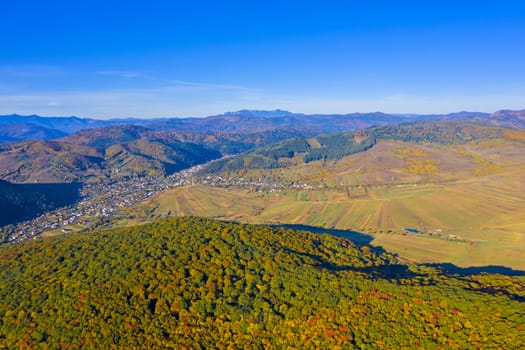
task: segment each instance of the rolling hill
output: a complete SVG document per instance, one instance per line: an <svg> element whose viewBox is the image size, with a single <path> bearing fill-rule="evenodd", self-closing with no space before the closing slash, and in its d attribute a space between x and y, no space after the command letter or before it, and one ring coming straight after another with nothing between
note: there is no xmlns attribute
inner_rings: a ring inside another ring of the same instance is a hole
<svg viewBox="0 0 525 350"><path fill-rule="evenodd" d="M0 178L14 182L64 182L85 181L91 178L102 177L117 173L121 176L141 175L155 173L168 175L178 170L202 163L219 157L221 153L194 144L181 142L174 139L160 139L148 133L149 129L138 126L114 126L98 129L84 130L61 139L49 141L29 141L7 144L0 147Z"/></svg>
<svg viewBox="0 0 525 350"><path fill-rule="evenodd" d="M65 143L54 140L52 141L26 141L18 143L13 143L0 146L0 178L13 182L41 183L56 182L54 183L73 182L83 177L95 176L101 172L103 168L104 155L103 150L86 146Z"/></svg>
<svg viewBox="0 0 525 350"><path fill-rule="evenodd" d="M151 130L145 127L130 125L123 125L121 126L112 126L90 129L79 131L61 139L61 141L70 144L74 144L93 147L106 148L113 145L138 140L146 133Z"/></svg>
<svg viewBox="0 0 525 350"><path fill-rule="evenodd" d="M362 129L372 126L397 124L405 121L424 117L420 116L412 117L395 116L379 112L371 113L331 114L320 114L310 115L277 110L273 111L258 111L243 110L235 112L229 112L221 115L211 116L204 118L172 119L156 123L151 127L159 129L168 129L185 130L201 132L215 132L220 131L248 133L252 133L278 129L285 130L300 130L304 136L311 136L324 133Z"/></svg>
<svg viewBox="0 0 525 350"><path fill-rule="evenodd" d="M258 132L206 132L182 131L177 130L159 131L155 132L155 136L166 139L174 139L183 142L188 142L200 145L204 147L218 151L224 155L233 155L248 151L282 141L291 138L304 136L302 130L284 129L277 129Z"/></svg>
<svg viewBox="0 0 525 350"><path fill-rule="evenodd" d="M476 122L490 125L506 127L513 128L518 128L525 129L525 110L511 111L513 110L500 110L488 116L471 116L467 119Z"/></svg>
<svg viewBox="0 0 525 350"><path fill-rule="evenodd" d="M203 170L203 173L215 173L227 171L237 171L243 169L265 169L278 168L321 160L337 160L347 156L368 150L381 140L396 140L408 142L439 144L445 145L462 144L473 141L495 139L503 135L505 129L494 127L486 126L468 122L448 121L421 121L396 125L379 127L346 133L320 135L315 137L307 138L295 138L271 145L249 152L213 163ZM511 134L511 130L507 129L507 135Z"/></svg>
<svg viewBox="0 0 525 350"><path fill-rule="evenodd" d="M206 216L243 222L310 225L327 229L354 230L370 234L372 242L409 259L428 262L452 262L461 266L484 265L491 263L525 269L522 257L525 250L525 131L453 122L424 122L336 135L287 141L210 164L204 171L199 185L179 188L165 192L150 200L140 211L150 213L145 219L184 215ZM371 146L358 152L351 148L371 136L375 136ZM322 150L324 155L318 160L306 160L313 150ZM264 159L257 164L256 157ZM406 228L417 231L411 234Z"/></svg>
<svg viewBox="0 0 525 350"><path fill-rule="evenodd" d="M455 349L487 347L494 348L522 348L525 344L524 277L493 274L473 274L470 270L454 269L449 265L438 267L398 264L392 256L368 245L356 246L347 239L301 231L263 226L243 225L196 218L179 218L134 227L51 238L0 247L0 284L0 348L65 348L247 348L428 348L439 347Z"/></svg>

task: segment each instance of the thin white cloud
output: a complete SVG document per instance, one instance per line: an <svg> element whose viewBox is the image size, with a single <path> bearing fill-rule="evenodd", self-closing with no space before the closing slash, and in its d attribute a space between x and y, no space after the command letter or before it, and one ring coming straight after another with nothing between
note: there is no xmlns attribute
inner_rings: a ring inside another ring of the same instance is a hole
<svg viewBox="0 0 525 350"><path fill-rule="evenodd" d="M0 75L26 79L31 78L46 78L58 75L64 73L64 69L58 66L48 65L4 65L0 67Z"/></svg>
<svg viewBox="0 0 525 350"><path fill-rule="evenodd" d="M335 97L325 95L311 96L291 93L287 95L274 93L262 89L233 84L181 80L157 77L144 71L134 70L102 70L94 73L99 75L114 78L105 83L105 88L68 90L62 89L54 91L46 84L30 89L24 87L24 83L32 79L31 74L68 74L67 70L49 66L0 66L0 78L5 72L22 78L13 82L0 81L0 114L10 114L75 115L98 118L121 117L199 116L211 115L233 110L246 109L265 109L272 110L277 108L304 113L343 113L381 111L388 113L447 113L464 110L491 112L500 109L525 109L525 92L518 91L511 95L463 96L456 95L432 96L401 94L394 94L372 97L355 95L350 92L345 96L341 94ZM122 85L122 78L127 79L124 89L115 87ZM77 72L74 79L80 79Z"/></svg>
<svg viewBox="0 0 525 350"><path fill-rule="evenodd" d="M227 84L222 84L202 82L194 82L178 80L169 80L170 85L174 87L183 87L200 89L213 90L233 90L246 91L250 91L255 90L244 86Z"/></svg>
<svg viewBox="0 0 525 350"><path fill-rule="evenodd" d="M525 109L525 95L475 96L439 96L435 97L400 94L391 94L393 95L379 96L374 98L362 97L337 98L309 97L297 97L277 98L273 101L277 102L279 108L310 113L344 113L381 111L387 113L442 114L466 110L471 111L491 112L502 109Z"/></svg>
<svg viewBox="0 0 525 350"><path fill-rule="evenodd" d="M245 95L236 90L225 94L218 90L196 93L192 91L176 91L167 87L149 90L91 91L63 92L47 94L0 95L0 114L10 114L75 115L98 118L123 117L206 116L239 109L267 109L272 110L277 108L306 113L345 113L382 111L388 113L447 113L465 110L491 112L501 109L525 109L523 96L461 97L436 98L402 95L393 95L375 98L334 99L328 98L291 96L287 97L265 95L261 92L251 95Z"/></svg>
<svg viewBox="0 0 525 350"><path fill-rule="evenodd" d="M101 71L95 72L99 75L112 76L114 76L127 79L139 78L148 79L154 79L154 77L149 74L139 71L117 70L103 70L105 71Z"/></svg>
<svg viewBox="0 0 525 350"><path fill-rule="evenodd" d="M90 117L121 117L184 116L202 116L222 112L224 108L238 104L238 101L256 100L263 94L259 90L238 85L207 82L197 82L156 77L148 72L137 70L102 70L84 74L104 76L111 80L104 82L104 88L76 89L65 90L48 84L32 84L34 76L29 73L47 72L43 67L0 66L0 73L7 72L12 76L16 75L19 79L6 80L6 89L0 88L0 114L11 114L76 115ZM76 72L72 79L81 80L83 75ZM122 79L126 79L126 87L122 87ZM48 72L54 71L51 67Z"/></svg>
<svg viewBox="0 0 525 350"><path fill-rule="evenodd" d="M99 75L111 76L128 79L139 78L152 80L156 86L148 89L153 92L156 90L177 92L175 91L235 91L244 92L248 94L257 94L260 92L256 89L240 85L206 82L188 81L184 80L160 78L151 74L140 71L116 70L106 70L95 72Z"/></svg>
<svg viewBox="0 0 525 350"><path fill-rule="evenodd" d="M40 93L0 94L0 114L11 114L74 115L99 118L120 117L149 117L172 116L204 116L223 112L246 100L247 94L253 96L259 92L244 88L234 88L218 84L188 84L182 85L178 84L146 89L122 89L116 90L62 91L47 93Z"/></svg>

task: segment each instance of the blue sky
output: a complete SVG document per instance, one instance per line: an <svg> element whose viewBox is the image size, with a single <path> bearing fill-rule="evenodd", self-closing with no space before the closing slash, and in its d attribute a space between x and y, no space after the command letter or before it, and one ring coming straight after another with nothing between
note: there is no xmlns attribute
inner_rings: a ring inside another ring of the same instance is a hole
<svg viewBox="0 0 525 350"><path fill-rule="evenodd" d="M444 113L462 110L493 111L500 109L525 109L525 3L521 1L286 1L52 1L4 0L0 4L0 114L74 115L99 118L120 117L202 116L242 109L283 109L306 113L341 113L379 111L393 113Z"/></svg>

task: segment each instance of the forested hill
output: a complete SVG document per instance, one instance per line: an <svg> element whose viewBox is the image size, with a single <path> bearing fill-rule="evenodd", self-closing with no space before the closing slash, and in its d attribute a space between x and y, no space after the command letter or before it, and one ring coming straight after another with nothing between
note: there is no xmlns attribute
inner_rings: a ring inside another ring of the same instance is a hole
<svg viewBox="0 0 525 350"><path fill-rule="evenodd" d="M245 169L271 169L301 163L306 163L317 160L336 160L356 153L365 151L374 146L378 140L398 140L419 143L434 143L446 145L467 143L471 141L486 140L504 137L511 133L511 129L482 125L476 123L447 120L448 121L422 121L397 125L377 127L345 133L327 134L309 138L296 138L288 140L230 158L220 160L211 164L204 169L202 173L215 173Z"/></svg>
<svg viewBox="0 0 525 350"><path fill-rule="evenodd" d="M61 139L49 141L27 141L0 145L0 178L13 182L23 182L58 183L84 181L95 178L103 178L111 174L117 174L121 176L130 176L152 174L168 175L176 171L219 158L221 155L218 151L188 142L181 142L177 138L166 136L162 137L144 127L127 125L123 126L111 126L103 128L84 130Z"/></svg>
<svg viewBox="0 0 525 350"><path fill-rule="evenodd" d="M178 218L130 228L51 238L0 247L0 348L283 348L290 347L335 348L368 347L389 348L523 348L525 344L524 277L506 277L499 275L448 276L431 267L396 265L391 255L375 253L369 246L357 247L346 239L263 226L244 225L194 218Z"/></svg>

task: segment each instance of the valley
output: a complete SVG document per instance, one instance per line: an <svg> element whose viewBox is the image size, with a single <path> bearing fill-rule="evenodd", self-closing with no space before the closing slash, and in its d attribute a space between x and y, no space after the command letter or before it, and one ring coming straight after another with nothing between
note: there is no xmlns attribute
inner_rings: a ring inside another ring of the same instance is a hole
<svg viewBox="0 0 525 350"><path fill-rule="evenodd" d="M120 221L129 218L126 208L139 204L154 195L170 188L191 184L191 175L203 166L196 166L166 177L147 177L117 178L100 182L83 184L78 195L78 200L67 206L61 206L57 209L49 211L32 219L17 223L13 223L0 229L0 236L4 242L18 242L30 239L90 230L92 229L111 226Z"/></svg>
<svg viewBox="0 0 525 350"><path fill-rule="evenodd" d="M478 195L479 183L474 183L448 187L432 185L403 187L390 190L382 188L370 189L367 194L355 194L361 197L349 200L344 192L320 190L287 190L266 194L245 189L229 189L201 186L185 187L168 191L148 201L151 212L147 218L151 220L167 216L190 215L211 217L243 222L281 224L301 224L343 230L353 230L371 235L373 245L380 246L405 258L421 262L450 262L462 266L502 265L521 269L525 268L521 258L525 252L525 242L523 234L525 215L523 197L519 197L513 192L497 192L502 202L486 204L493 192L485 192L483 196ZM477 194L476 200L458 200L459 196ZM417 228L419 234L407 232L404 228ZM452 196L455 200L442 200ZM505 201L505 207L498 206Z"/></svg>
<svg viewBox="0 0 525 350"><path fill-rule="evenodd" d="M525 252L525 160L523 156L525 135L522 131L448 121L435 123L424 121L420 123L364 130L350 133L292 139L185 169L168 176L142 176L113 173L85 183L78 203L2 230L5 241L18 241L34 237L93 230L97 228L127 226L174 216L201 216L248 223L267 224L305 225L326 230L356 231L370 236L371 244L395 253L401 258L424 263L450 262L459 266L477 266L498 265L525 270L521 257ZM83 132L73 135L75 145L84 147L122 145L135 140L155 140L155 136L147 128L112 128ZM241 138L237 142L245 143L247 139Z"/></svg>
<svg viewBox="0 0 525 350"><path fill-rule="evenodd" d="M140 207L142 212L148 212L148 220L168 216L197 215L250 223L287 224L301 224L330 229L353 230L371 235L373 245L380 246L405 258L421 262L450 262L462 266L502 265L525 270L522 257L525 252L525 160L522 155L523 145L512 140L449 146L411 145L412 152L425 155L423 159L440 165L432 176L414 173L404 160L399 160L399 150L409 149L406 143L393 142L379 143L370 150L324 164L320 162L268 170L247 170L235 175L203 176L198 185L173 189L155 196ZM418 233L407 232L406 228L416 229Z"/></svg>
<svg viewBox="0 0 525 350"><path fill-rule="evenodd" d="M78 132L55 141L27 141L4 145L2 169L9 179L33 181L74 179L76 197L52 205L53 196L38 197L42 203L27 221L12 221L1 228L0 279L0 345L10 347L103 347L109 343L117 347L173 348L194 346L224 348L264 345L268 347L393 348L436 347L453 348L523 346L523 326L525 230L525 132L518 130L454 120L425 121L332 134L301 135L273 130L253 140L253 133L209 133L153 130L139 126L113 126ZM6 209L16 203L29 203L34 196L22 188L66 189L68 183L15 184L4 181ZM19 302L30 295L30 302Z"/></svg>
<svg viewBox="0 0 525 350"><path fill-rule="evenodd" d="M0 108L0 350L168 349L327 350L406 350L525 349L525 44L525 1L452 2L328 1L1 1Z"/></svg>

